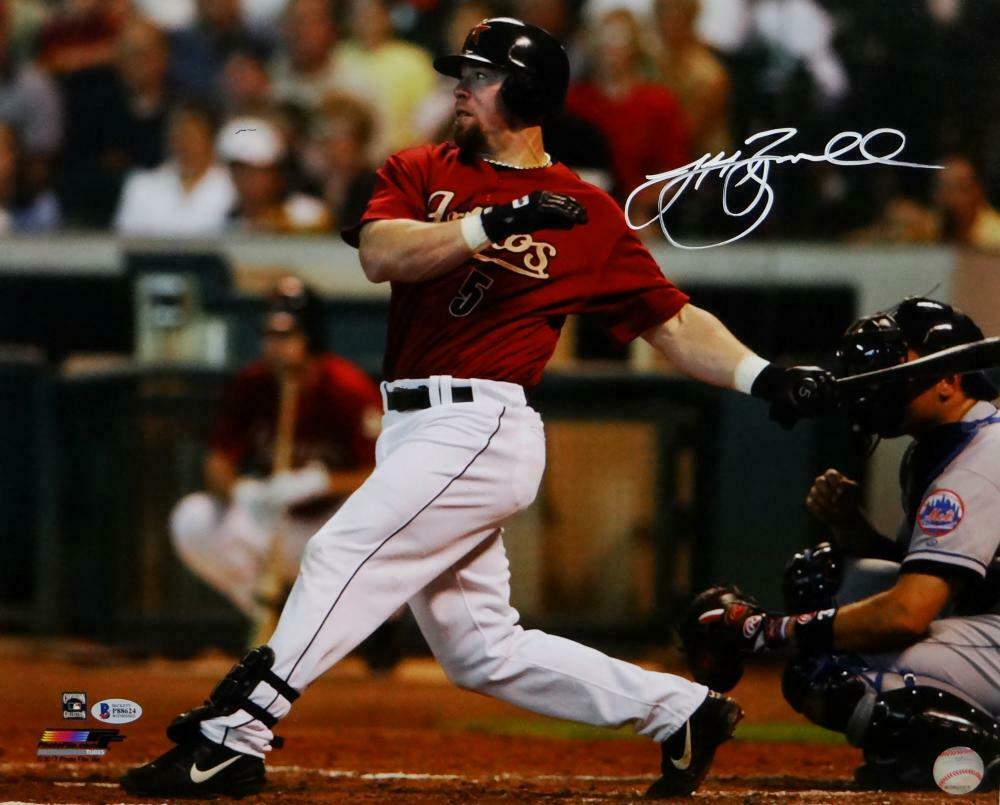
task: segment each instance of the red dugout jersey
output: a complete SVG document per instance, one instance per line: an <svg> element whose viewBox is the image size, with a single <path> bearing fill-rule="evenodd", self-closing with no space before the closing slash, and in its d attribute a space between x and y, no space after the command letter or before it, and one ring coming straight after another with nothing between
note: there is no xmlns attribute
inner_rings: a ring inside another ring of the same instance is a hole
<svg viewBox="0 0 1000 805"><path fill-rule="evenodd" d="M331 355L323 355L316 358L302 379L297 403L293 465L299 467L313 460L322 461L330 470L353 470L375 465L375 447L382 410L381 396L376 385L361 369L343 358ZM264 362L256 362L244 367L226 387L210 443L211 449L221 451L239 467L267 474L271 469L280 392L278 379Z"/></svg>
<svg viewBox="0 0 1000 805"><path fill-rule="evenodd" d="M614 339L622 344L672 317L689 299L665 278L655 261L625 221L623 213L606 193L584 182L562 164L530 170L502 169L478 158L470 163L459 159L458 146L450 143L409 148L390 157L378 172L375 190L360 224L343 232L346 241L356 247L363 224L386 218L436 222L455 219L542 189L572 195L587 209L589 223L569 230L542 230L533 234L515 235L476 254L448 273L423 283L393 282L384 368L385 379L418 378L437 374L513 382L529 387L537 384L556 345L559 332L567 314L595 314Z"/></svg>

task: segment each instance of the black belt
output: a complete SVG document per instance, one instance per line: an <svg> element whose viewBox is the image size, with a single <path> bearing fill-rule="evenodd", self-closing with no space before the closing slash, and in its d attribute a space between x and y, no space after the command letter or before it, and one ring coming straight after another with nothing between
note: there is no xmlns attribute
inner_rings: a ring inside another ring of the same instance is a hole
<svg viewBox="0 0 1000 805"><path fill-rule="evenodd" d="M387 390L386 394L387 410L401 412L425 409L431 407L430 390L428 386L421 386L412 388L399 388ZM472 386L465 386L451 385L452 402L457 403L474 401Z"/></svg>

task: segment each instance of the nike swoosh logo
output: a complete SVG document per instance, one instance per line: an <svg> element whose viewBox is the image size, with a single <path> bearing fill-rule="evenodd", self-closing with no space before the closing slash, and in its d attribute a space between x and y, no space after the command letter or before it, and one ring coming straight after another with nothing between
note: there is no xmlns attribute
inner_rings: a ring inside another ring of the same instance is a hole
<svg viewBox="0 0 1000 805"><path fill-rule="evenodd" d="M690 765L692 755L691 744L691 732L690 721L685 722L685 742L683 754L680 759L670 758L671 762L675 768L682 771L687 770Z"/></svg>
<svg viewBox="0 0 1000 805"><path fill-rule="evenodd" d="M193 783L198 784L205 782L239 759L239 754L209 769L202 771L197 767L197 763L193 764L190 770L190 778Z"/></svg>

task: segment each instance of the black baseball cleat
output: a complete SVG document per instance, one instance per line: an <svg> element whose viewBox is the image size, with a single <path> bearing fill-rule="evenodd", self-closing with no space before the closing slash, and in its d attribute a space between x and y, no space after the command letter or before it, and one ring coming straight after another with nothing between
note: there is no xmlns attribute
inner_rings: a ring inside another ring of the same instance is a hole
<svg viewBox="0 0 1000 805"><path fill-rule="evenodd" d="M710 691L704 702L685 723L683 727L661 744L661 777L645 792L645 797L654 799L689 795L697 789L706 775L719 745L731 738L738 723L744 715L742 709L734 699Z"/></svg>
<svg viewBox="0 0 1000 805"><path fill-rule="evenodd" d="M121 778L120 783L124 790L132 795L183 798L211 798L216 796L241 797L259 792L265 784L265 772L263 759L238 752L199 736L179 744L155 760L143 766L132 769Z"/></svg>

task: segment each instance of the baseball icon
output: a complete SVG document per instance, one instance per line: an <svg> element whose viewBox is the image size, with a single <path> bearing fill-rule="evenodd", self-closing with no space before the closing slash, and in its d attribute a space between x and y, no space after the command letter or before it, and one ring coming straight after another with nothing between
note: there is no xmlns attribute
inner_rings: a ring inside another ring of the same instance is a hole
<svg viewBox="0 0 1000 805"><path fill-rule="evenodd" d="M967 747L952 747L939 754L933 766L933 776L937 786L950 795L966 794L975 790L982 780L984 768L982 759L978 753Z"/></svg>

